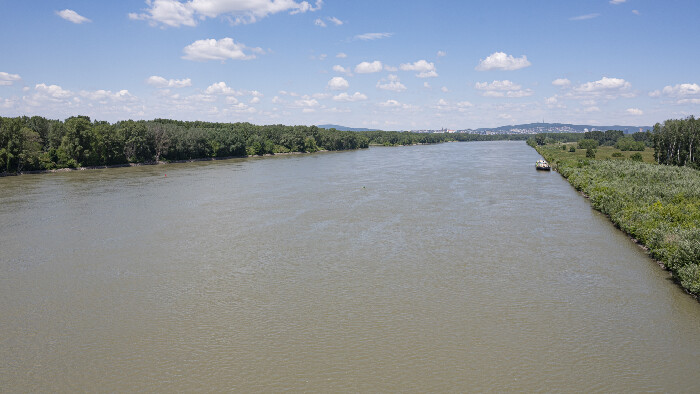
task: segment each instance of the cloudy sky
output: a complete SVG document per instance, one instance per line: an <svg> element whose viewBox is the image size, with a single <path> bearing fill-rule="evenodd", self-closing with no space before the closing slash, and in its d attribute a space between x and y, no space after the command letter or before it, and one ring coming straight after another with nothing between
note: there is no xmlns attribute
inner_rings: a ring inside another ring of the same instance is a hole
<svg viewBox="0 0 700 394"><path fill-rule="evenodd" d="M0 1L0 116L37 115L60 119L79 114L106 121L163 118L268 124L334 124L395 130L490 127L539 121L601 125L649 125L672 118L700 115L700 0L540 0L427 1L423 0L230 0L12 1Z"/></svg>

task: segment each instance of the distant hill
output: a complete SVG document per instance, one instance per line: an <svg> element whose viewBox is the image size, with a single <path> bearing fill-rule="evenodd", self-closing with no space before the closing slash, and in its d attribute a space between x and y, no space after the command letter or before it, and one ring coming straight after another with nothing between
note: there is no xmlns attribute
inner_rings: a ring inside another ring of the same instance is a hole
<svg viewBox="0 0 700 394"><path fill-rule="evenodd" d="M652 126L619 126L621 125L607 126L579 125L556 123L531 123L527 124L510 125L493 128L479 128L472 131L483 132L489 131L503 133L514 133L531 132L581 132L597 130L603 131L610 130L621 130L626 133L634 133L640 131L652 130Z"/></svg>
<svg viewBox="0 0 700 394"><path fill-rule="evenodd" d="M371 131L378 130L378 129L356 128L347 127L339 125L327 124L323 124L325 125L317 125L317 127L326 129L330 129L333 128L340 131L357 131L355 132L364 131Z"/></svg>

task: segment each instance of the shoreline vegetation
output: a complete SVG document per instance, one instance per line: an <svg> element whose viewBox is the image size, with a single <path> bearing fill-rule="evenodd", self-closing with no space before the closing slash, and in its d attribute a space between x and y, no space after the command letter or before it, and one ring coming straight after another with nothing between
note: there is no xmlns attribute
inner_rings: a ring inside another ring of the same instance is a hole
<svg viewBox="0 0 700 394"><path fill-rule="evenodd" d="M687 292L700 301L700 175L697 158L699 154L700 122L691 117L683 120L670 120L661 125L657 124L652 133L636 133L630 137L621 134L616 138L605 139L613 133L590 134L571 136L563 135L556 139L546 135L538 135L528 141L573 187L588 198L593 208L608 216L614 225L623 231L644 248L651 257L672 274L675 281ZM634 150L625 150L635 140L644 144L634 144ZM628 140L618 143L623 138Z"/></svg>
<svg viewBox="0 0 700 394"><path fill-rule="evenodd" d="M425 144L459 141L526 140L525 135L488 135L437 133L433 134L389 131L365 131L359 132L320 128L316 126L254 125L249 123L218 123L195 121L189 122L164 119L145 121L120 121L113 124L102 121L93 121L87 116L73 116L64 121L47 119L39 116L14 118L0 117L0 176L53 171L68 169L85 169L181 162L295 153L312 153L322 151L335 151L367 148L371 145L391 146Z"/></svg>

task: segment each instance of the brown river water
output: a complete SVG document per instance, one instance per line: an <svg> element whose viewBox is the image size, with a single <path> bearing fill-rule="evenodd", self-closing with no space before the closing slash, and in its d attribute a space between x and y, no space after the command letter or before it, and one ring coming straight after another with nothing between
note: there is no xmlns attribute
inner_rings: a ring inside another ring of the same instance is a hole
<svg viewBox="0 0 700 394"><path fill-rule="evenodd" d="M700 383L700 303L684 293L643 251L599 213L558 174L534 170L538 154L523 142L471 142L258 158L46 174L0 178L0 392L242 391L247 392L463 392L467 391L624 392L699 392Z"/></svg>

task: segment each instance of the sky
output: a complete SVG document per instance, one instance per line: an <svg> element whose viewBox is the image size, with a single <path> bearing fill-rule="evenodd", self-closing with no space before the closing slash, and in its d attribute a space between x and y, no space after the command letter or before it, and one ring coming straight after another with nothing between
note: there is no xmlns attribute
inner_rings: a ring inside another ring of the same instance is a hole
<svg viewBox="0 0 700 394"><path fill-rule="evenodd" d="M663 120L700 116L700 0L487 0L477 1L373 0L122 0L118 1L64 0L0 1L0 116L41 115L55 120L80 115L111 122L129 119L168 119L296 125L328 124L389 130L462 129L540 122L604 125L652 125Z"/></svg>

